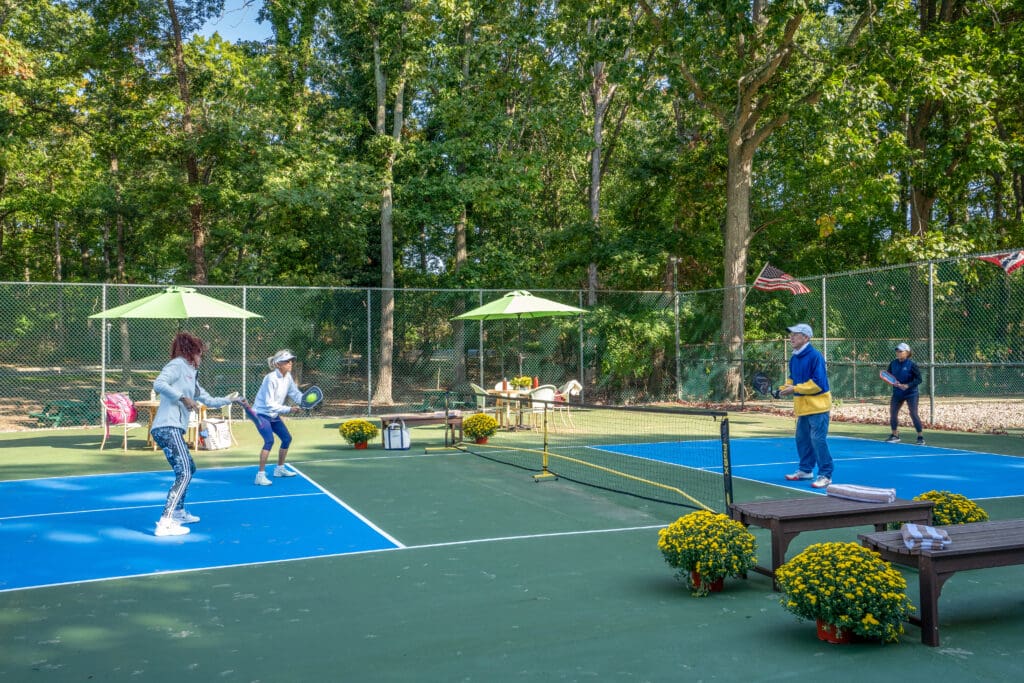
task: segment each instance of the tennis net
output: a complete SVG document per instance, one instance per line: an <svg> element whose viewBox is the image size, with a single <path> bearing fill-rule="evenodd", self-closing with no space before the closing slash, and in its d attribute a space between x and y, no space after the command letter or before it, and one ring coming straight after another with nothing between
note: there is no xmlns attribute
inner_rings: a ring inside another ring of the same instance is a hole
<svg viewBox="0 0 1024 683"><path fill-rule="evenodd" d="M477 397L477 407L496 416L505 427L482 444L466 439L460 447L472 454L532 471L538 480L559 478L647 499L691 508L727 512L732 496L728 412L656 407L618 407L533 401L529 399L482 399Z"/></svg>

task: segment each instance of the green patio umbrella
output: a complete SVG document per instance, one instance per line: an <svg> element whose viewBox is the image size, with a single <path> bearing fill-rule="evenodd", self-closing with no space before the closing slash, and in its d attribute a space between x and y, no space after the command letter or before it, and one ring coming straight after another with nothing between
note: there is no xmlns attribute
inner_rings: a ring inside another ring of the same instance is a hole
<svg viewBox="0 0 1024 683"><path fill-rule="evenodd" d="M119 319L126 318L149 319L177 319L208 318L239 319L243 320L242 350L244 385L245 348L244 319L263 317L258 314L199 293L194 288L171 286L161 292L88 316L94 319ZM102 330L102 347L101 380L102 390L105 394L106 356L106 323Z"/></svg>
<svg viewBox="0 0 1024 683"><path fill-rule="evenodd" d="M536 296L522 289L510 292L495 300L453 318L453 320L475 320L479 321L492 320L516 319L518 326L519 348L518 358L519 375L522 375L522 339L521 322L523 318L538 318L577 315L587 313L587 310L564 304Z"/></svg>
<svg viewBox="0 0 1024 683"><path fill-rule="evenodd" d="M172 286L159 293L94 314L89 318L115 318L181 319L200 318L231 318L240 319L262 317L258 314L199 293L194 288Z"/></svg>

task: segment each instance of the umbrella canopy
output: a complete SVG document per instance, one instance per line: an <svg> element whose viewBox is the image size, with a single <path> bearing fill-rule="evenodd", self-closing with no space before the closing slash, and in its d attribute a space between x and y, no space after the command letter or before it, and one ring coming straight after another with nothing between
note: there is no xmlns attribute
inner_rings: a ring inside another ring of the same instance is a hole
<svg viewBox="0 0 1024 683"><path fill-rule="evenodd" d="M578 308L533 295L529 291L517 290L505 294L501 298L457 316L453 320L479 320L537 318L557 316L566 316L587 313L585 309Z"/></svg>
<svg viewBox="0 0 1024 683"><path fill-rule="evenodd" d="M201 318L230 318L237 319L263 317L257 314L208 296L198 293L192 288L171 286L159 293L88 316L92 318L116 318L180 319Z"/></svg>
<svg viewBox="0 0 1024 683"><path fill-rule="evenodd" d="M587 310L564 304L533 295L529 291L518 290L510 292L495 300L453 318L453 320L488 320L517 319L520 353L518 354L519 374L522 375L522 340L521 319L526 318L538 318L577 315L587 313Z"/></svg>
<svg viewBox="0 0 1024 683"><path fill-rule="evenodd" d="M258 314L199 293L193 288L172 286L159 293L89 316L90 318L109 319L135 318L140 319L178 319L205 318L243 319L263 317ZM106 362L107 332L105 322L102 329L101 392L106 393ZM245 361L246 351L243 321L242 349L243 367L243 386L245 382Z"/></svg>

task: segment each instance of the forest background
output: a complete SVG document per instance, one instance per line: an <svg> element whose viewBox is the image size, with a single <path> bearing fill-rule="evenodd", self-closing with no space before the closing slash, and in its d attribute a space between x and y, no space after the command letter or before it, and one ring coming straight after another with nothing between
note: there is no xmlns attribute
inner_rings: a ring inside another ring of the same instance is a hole
<svg viewBox="0 0 1024 683"><path fill-rule="evenodd" d="M768 259L791 274L807 275L985 251L1024 243L1024 9L1016 0L703 1L535 0L252 0L273 34L268 41L227 43L198 29L223 11L223 0L0 0L0 280L381 287L382 350L387 350L394 288L553 288L585 290L591 307L603 291L724 288L720 340L737 355L744 333L742 290Z"/></svg>

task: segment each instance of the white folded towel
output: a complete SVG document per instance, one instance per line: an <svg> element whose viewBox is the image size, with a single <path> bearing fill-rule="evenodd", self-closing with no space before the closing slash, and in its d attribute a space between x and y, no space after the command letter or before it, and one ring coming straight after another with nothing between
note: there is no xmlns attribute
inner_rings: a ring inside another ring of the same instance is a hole
<svg viewBox="0 0 1024 683"><path fill-rule="evenodd" d="M925 525L910 523L904 523L901 528L902 537L908 549L943 549L952 543L946 530Z"/></svg>
<svg viewBox="0 0 1024 683"><path fill-rule="evenodd" d="M851 500L864 502L891 503L896 500L896 491L892 488L878 488L849 484L830 484L826 489L827 495Z"/></svg>

